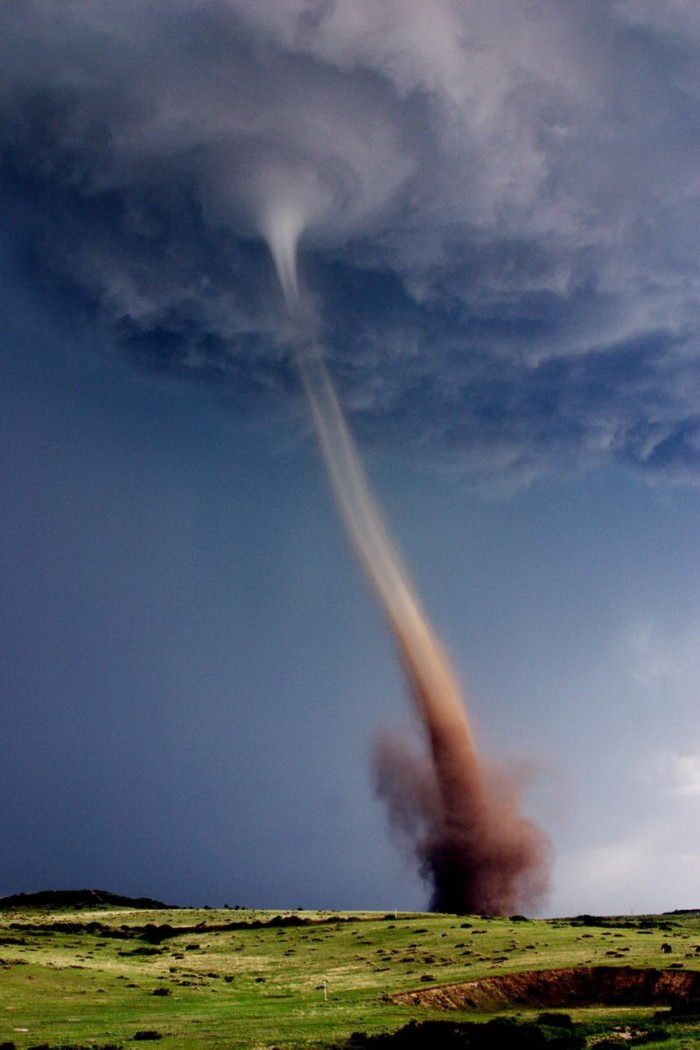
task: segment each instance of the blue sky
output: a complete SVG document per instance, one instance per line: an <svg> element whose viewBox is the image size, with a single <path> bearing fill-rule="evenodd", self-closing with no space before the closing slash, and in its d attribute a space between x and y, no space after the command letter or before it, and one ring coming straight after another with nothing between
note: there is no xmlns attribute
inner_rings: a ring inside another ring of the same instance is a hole
<svg viewBox="0 0 700 1050"><path fill-rule="evenodd" d="M700 560L698 473L697 78L700 23L691 3L509 4L435 4L428 39L418 3L173 3L166 12L109 3L7 4L0 67L2 202L2 740L0 893L88 885L186 903L345 908L422 906L428 892L393 841L372 785L371 752L376 731L412 723L394 648L337 523L287 349L283 305L260 229L268 203L281 194L307 215L300 262L320 317L333 371L373 482L425 605L465 684L471 714L484 748L532 770L527 809L551 835L557 854L549 913L645 911L697 906L698 875Z"/></svg>

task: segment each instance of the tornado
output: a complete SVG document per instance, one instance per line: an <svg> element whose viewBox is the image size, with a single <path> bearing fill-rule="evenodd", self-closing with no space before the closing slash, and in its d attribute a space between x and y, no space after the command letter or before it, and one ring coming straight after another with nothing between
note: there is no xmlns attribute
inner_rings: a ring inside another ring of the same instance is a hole
<svg viewBox="0 0 700 1050"><path fill-rule="evenodd" d="M431 910L463 914L507 915L536 910L547 897L552 848L545 833L522 814L520 785L510 774L480 757L467 713L466 700L450 660L433 629L391 537L371 488L328 370L309 298L299 284L296 247L305 222L300 210L290 203L268 209L261 227L269 246L288 309L290 333L309 410L336 504L348 536L393 635L427 746L424 757L410 752L395 739L384 736L375 750L376 790L387 806L390 822L414 852L422 876L431 884Z"/></svg>

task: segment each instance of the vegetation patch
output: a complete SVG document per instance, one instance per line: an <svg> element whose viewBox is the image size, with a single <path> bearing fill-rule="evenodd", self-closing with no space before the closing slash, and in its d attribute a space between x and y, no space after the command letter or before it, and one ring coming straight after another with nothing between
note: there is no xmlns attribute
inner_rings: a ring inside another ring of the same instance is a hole
<svg viewBox="0 0 700 1050"><path fill-rule="evenodd" d="M369 1036L363 1033L354 1033L348 1042L343 1045L342 1050L420 1050L492 1050L497 1047L501 1050L583 1050L586 1046L586 1035L573 1029L562 1032L561 1027L550 1027L534 1023L523 1023L508 1019L495 1019L490 1022L484 1023L428 1021L420 1023L411 1021L396 1032Z"/></svg>

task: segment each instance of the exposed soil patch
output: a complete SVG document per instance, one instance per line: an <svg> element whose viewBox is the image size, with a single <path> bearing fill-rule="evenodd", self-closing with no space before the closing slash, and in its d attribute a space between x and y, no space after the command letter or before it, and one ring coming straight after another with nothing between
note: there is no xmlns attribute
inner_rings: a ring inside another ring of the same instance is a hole
<svg viewBox="0 0 700 1050"><path fill-rule="evenodd" d="M392 995L391 1001L399 1004L444 1009L471 1009L492 1011L513 1005L539 1007L570 1007L592 1005L628 1006L641 1005L678 1005L700 998L700 972L598 966L523 972L479 979L433 988L423 988Z"/></svg>

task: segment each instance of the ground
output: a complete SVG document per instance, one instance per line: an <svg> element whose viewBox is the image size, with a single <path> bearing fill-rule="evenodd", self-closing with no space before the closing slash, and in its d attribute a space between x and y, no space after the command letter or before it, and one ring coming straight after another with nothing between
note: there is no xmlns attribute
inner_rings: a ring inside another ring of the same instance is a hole
<svg viewBox="0 0 700 1050"><path fill-rule="evenodd" d="M313 1047L412 1046L478 1047L480 1038L497 1034L487 1023L509 1024L498 1036L499 1045L563 1047L643 1044L676 1050L700 1044L700 1017L694 1014L694 1001L700 997L700 914L692 912L658 916L532 920L425 914L348 914L136 907L122 898L90 898L63 907L22 898L7 909L0 904L0 1047L127 1047L135 1041L155 1041L168 1050L198 1047L297 1050ZM545 1018L554 1012L569 1019L551 1025Z"/></svg>

